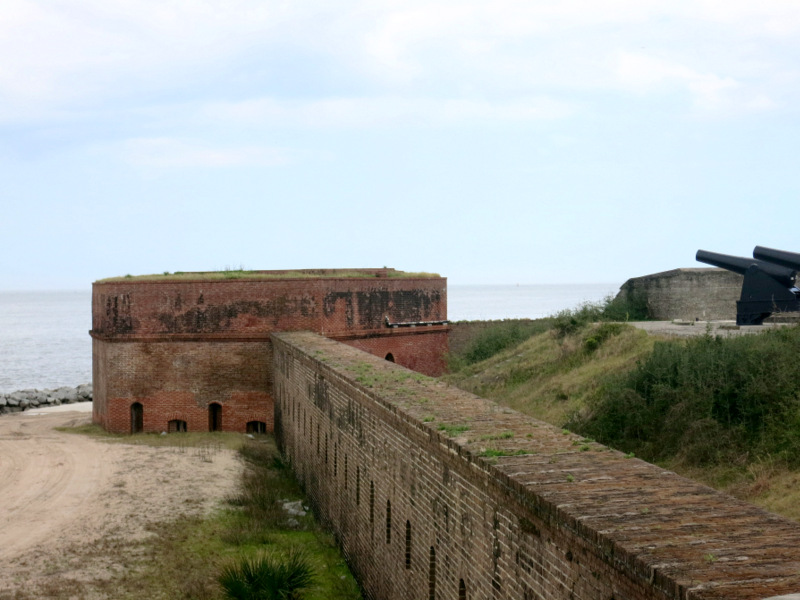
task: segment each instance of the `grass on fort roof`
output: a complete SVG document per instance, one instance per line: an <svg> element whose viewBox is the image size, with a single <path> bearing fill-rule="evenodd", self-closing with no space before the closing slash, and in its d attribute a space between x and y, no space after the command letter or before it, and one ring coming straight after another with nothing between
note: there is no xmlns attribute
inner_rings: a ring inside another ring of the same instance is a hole
<svg viewBox="0 0 800 600"><path fill-rule="evenodd" d="M268 280L299 279L373 279L396 278L440 278L440 274L425 272L409 272L387 269L386 277L380 277L373 272L355 269L332 270L291 270L279 273L267 271L235 269L231 270L196 272L164 272L160 274L128 275L100 279L95 283L127 282L132 281L180 281L203 280L232 280L245 279Z"/></svg>

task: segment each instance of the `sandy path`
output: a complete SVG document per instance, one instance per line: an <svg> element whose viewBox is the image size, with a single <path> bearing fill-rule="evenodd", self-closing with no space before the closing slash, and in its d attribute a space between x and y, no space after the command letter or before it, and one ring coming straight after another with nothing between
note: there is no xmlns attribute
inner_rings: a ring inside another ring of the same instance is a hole
<svg viewBox="0 0 800 600"><path fill-rule="evenodd" d="M170 448L107 442L89 437L55 431L54 427L82 424L90 421L90 415L78 412L25 413L0 416L0 599L47 597L47 587L74 587L76 598L94 598L91 582L124 570L135 557L138 542L150 535L154 525L169 522L182 515L196 515L213 509L236 488L242 467L234 452L214 446L203 448Z"/></svg>

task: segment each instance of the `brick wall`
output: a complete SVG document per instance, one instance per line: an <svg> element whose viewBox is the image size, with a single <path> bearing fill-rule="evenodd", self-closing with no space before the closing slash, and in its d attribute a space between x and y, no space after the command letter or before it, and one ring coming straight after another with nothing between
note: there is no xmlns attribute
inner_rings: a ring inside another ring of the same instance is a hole
<svg viewBox="0 0 800 600"><path fill-rule="evenodd" d="M272 432L271 359L270 332L281 330L314 330L342 341L427 374L436 375L443 371L447 342L447 326L389 327L385 324L446 320L446 279L438 277L418 278L349 278L122 281L97 282L93 286L93 342L94 422L113 432L131 432L132 404L141 405L143 432L167 431L169 420L185 421L188 431L208 431L211 405L220 404L223 430L244 432L249 421L260 421Z"/></svg>
<svg viewBox="0 0 800 600"><path fill-rule="evenodd" d="M273 336L277 436L320 517L332 527L368 597L375 599L583 599L587 600L767 598L800 591L800 526L663 470L407 370L354 349L310 333L278 333Z"/></svg>

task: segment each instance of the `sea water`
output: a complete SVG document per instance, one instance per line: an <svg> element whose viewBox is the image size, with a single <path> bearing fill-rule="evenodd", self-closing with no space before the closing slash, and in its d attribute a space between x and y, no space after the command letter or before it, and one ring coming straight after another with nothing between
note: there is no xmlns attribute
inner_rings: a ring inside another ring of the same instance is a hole
<svg viewBox="0 0 800 600"><path fill-rule="evenodd" d="M0 292L0 393L30 388L46 389L67 386L73 387L91 381L91 339L88 332L91 327L91 293L87 291ZM540 318L588 302L597 302L618 290L618 284L578 285L448 285L448 318L453 321L516 318Z"/></svg>

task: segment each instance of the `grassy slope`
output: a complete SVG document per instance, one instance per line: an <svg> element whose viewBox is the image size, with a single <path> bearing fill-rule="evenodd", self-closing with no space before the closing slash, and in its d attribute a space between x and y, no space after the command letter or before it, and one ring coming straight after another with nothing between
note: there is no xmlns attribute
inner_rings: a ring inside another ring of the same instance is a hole
<svg viewBox="0 0 800 600"><path fill-rule="evenodd" d="M597 326L560 337L553 331L541 333L484 361L463 368L445 377L452 384L560 427L564 426L575 412L584 409L591 395L606 376L632 369L636 363L649 355L657 338L625 324L618 334L608 337L593 351L587 350L587 340L596 336ZM664 467L800 522L800 474L767 457L741 464L704 467L689 466L675 459L660 464Z"/></svg>
<svg viewBox="0 0 800 600"><path fill-rule="evenodd" d="M452 384L558 426L563 426L574 411L580 410L603 376L631 367L635 361L652 349L653 339L644 332L627 325L621 327L620 333L602 342L596 350L589 352L586 347L586 340L593 336L587 331L560 339L550 331L536 335L516 346L502 352L487 360L471 365L445 377Z"/></svg>

